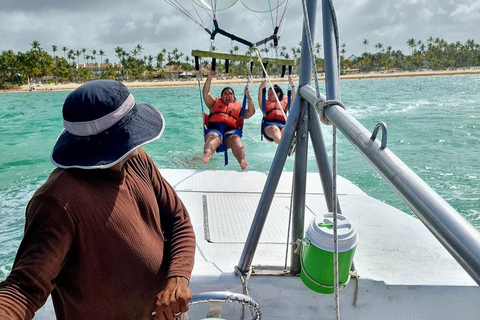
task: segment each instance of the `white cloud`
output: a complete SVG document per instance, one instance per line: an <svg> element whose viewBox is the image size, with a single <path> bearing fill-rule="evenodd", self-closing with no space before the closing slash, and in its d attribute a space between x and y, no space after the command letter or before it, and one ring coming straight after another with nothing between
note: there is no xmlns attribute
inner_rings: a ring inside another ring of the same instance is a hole
<svg viewBox="0 0 480 320"><path fill-rule="evenodd" d="M208 50L210 43L210 37L205 31L162 0L138 0L134 2L123 0L90 0L76 1L54 0L44 1L24 0L18 1L0 0L0 20L4 31L0 40L0 50L26 51L30 49L30 43L34 40L38 40L46 51L51 51L51 45L56 44L59 48L66 46L74 50L84 48L90 53L93 49L106 51L109 60L115 60L114 48L119 46L130 52L138 43L144 47L143 55L156 54L164 48L170 51L176 48L188 55L192 49ZM480 0L356 0L338 0L334 1L340 32L340 43L346 43L347 55L361 55L364 51L363 39L368 39L371 45L366 48L370 52L375 52L374 45L381 42L384 47L391 46L393 50L401 50L408 52L406 41L411 38L425 42L429 36L438 37L450 42L472 39L479 43L480 17ZM218 20L222 29L251 41L257 41L269 35L270 31L264 25L271 25L269 15L250 13L239 3L230 9L218 13ZM302 22L295 24L302 12L300 2L292 0L286 18L280 45L289 48L296 46L302 37L300 33ZM219 35L215 39L215 45L219 51L228 51L232 46L231 40ZM321 2L318 0L315 42L321 42L323 37L321 27ZM211 22L204 10L198 10L206 26L211 28ZM196 16L189 0L179 0L189 12ZM245 52L247 47L240 45L240 52Z"/></svg>

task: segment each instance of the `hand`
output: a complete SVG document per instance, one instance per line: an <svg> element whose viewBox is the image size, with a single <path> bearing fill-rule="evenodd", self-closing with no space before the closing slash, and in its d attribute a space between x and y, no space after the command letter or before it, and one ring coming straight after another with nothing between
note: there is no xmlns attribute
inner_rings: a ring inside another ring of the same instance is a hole
<svg viewBox="0 0 480 320"><path fill-rule="evenodd" d="M211 70L211 72L210 70L207 76L207 79L210 80L216 76L217 75L217 71L215 71Z"/></svg>
<svg viewBox="0 0 480 320"><path fill-rule="evenodd" d="M261 90L266 87L266 80L263 80L260 85L259 90Z"/></svg>
<svg viewBox="0 0 480 320"><path fill-rule="evenodd" d="M244 90L244 94L248 97L250 97L249 89L247 85Z"/></svg>
<svg viewBox="0 0 480 320"><path fill-rule="evenodd" d="M293 86L294 84L293 77L290 75L288 75L288 80L289 84Z"/></svg>
<svg viewBox="0 0 480 320"><path fill-rule="evenodd" d="M157 296L155 311L156 313L151 320L173 320L179 317L189 309L188 304L192 296L189 287L189 282L186 278L180 277L176 277L172 278L169 278L165 287Z"/></svg>

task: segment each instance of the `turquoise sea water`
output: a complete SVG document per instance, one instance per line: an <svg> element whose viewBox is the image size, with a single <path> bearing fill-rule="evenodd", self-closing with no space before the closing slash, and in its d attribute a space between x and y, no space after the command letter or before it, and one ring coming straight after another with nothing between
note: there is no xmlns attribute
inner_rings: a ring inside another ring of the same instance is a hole
<svg viewBox="0 0 480 320"><path fill-rule="evenodd" d="M478 161L480 154L480 75L360 80L346 80L341 82L342 100L351 114L364 126L371 131L379 121L387 122L388 130L388 147L480 231L480 175ZM0 93L0 279L5 278L11 268L23 231L25 206L35 190L44 182L53 168L49 158L52 147L62 128L61 107L69 91ZM161 139L145 147L160 168L235 170L240 169L230 152L230 165L223 167L223 154L216 154L207 166L201 162L203 147L201 108L198 87L176 87L172 88L157 88L131 89L137 102L149 102L161 109L166 121L166 129ZM409 210L371 167L339 132L338 157L338 173L352 181L370 195L386 202L410 214ZM245 121L243 138L250 170L268 171L276 148L275 144L260 140L261 113L257 112L253 117ZM323 127L327 149L331 155L331 127ZM317 171L313 153L310 146L308 171ZM289 157L284 170L293 170L293 158ZM233 85L237 95L241 96L243 85ZM212 94L219 94L222 86L212 86ZM251 86L251 94L256 98L258 86Z"/></svg>

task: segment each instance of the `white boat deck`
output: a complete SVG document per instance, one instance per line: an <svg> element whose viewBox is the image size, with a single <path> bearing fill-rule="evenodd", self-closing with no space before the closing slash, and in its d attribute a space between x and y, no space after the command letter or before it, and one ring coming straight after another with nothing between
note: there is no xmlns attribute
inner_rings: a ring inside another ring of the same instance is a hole
<svg viewBox="0 0 480 320"><path fill-rule="evenodd" d="M480 312L480 288L443 247L418 219L369 196L345 178L338 177L338 196L343 214L355 224L360 239L354 257L355 266L360 277L357 307L352 306L356 283L353 279L340 295L341 309L345 319L450 319L461 314L464 319L478 319ZM234 269L238 264L267 176L265 172L171 170L162 169L161 173L177 191L190 213L197 237L197 252L191 285L193 293L208 291L228 290L240 293L244 292L240 280L234 273ZM334 319L334 295L318 294L307 288L297 276L253 275L249 281L250 295L261 304L264 319ZM252 263L255 271L260 274L284 269L292 176L292 172L283 172ZM309 173L307 179L305 229L313 216L327 213L321 182L318 173Z"/></svg>
<svg viewBox="0 0 480 320"><path fill-rule="evenodd" d="M357 290L358 298L354 307L356 284L354 278L340 293L340 319L453 319L460 316L464 319L478 320L480 316L480 288L439 243L419 220L367 195L346 179L338 177L338 195L343 214L355 224L359 239L353 262L360 277ZM193 294L211 291L226 291L244 293L240 278L233 271L238 264L267 176L265 172L215 171L206 171L162 169L161 173L175 189L188 209L195 229L197 240L196 259L190 286ZM335 304L333 295L319 294L307 288L298 276L290 276L283 273L285 259L292 173L283 172L253 260L254 274L248 280L249 295L260 304L264 319L272 320L315 319L335 319ZM327 213L322 187L317 173L308 173L305 218L306 227L313 216ZM233 320L240 319L239 304L229 304L223 308L222 318ZM196 305L190 308L189 315L192 320L206 318L208 306ZM50 301L46 307L37 314L35 320L52 319L53 311ZM249 312L244 319L251 319Z"/></svg>

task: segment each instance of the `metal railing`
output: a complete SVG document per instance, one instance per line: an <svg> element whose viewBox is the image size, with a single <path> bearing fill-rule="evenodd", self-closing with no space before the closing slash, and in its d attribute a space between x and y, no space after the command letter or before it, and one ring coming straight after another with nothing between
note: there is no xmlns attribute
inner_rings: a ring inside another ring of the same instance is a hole
<svg viewBox="0 0 480 320"><path fill-rule="evenodd" d="M377 140L371 140L372 134L341 107L337 105L333 105L324 110L324 114L364 157L415 214L476 282L480 285L480 232L462 216L392 152ZM315 105L317 99L315 90L311 86L307 85L300 88L299 94L311 104ZM386 146L386 137L384 142Z"/></svg>

